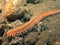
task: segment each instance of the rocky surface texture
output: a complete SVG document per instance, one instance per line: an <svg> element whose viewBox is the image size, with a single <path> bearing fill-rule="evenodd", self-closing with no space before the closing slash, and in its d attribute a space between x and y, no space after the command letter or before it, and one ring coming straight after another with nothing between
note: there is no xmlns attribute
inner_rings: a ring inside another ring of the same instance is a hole
<svg viewBox="0 0 60 45"><path fill-rule="evenodd" d="M23 34L16 37L13 37L9 38L6 36L6 32L10 29L18 27L27 22L32 18L34 18L34 16L36 16L41 13L51 10L53 10L60 9L60 0L21 0L21 2L20 4L18 0L18 6L14 8L16 9L15 12L15 13L10 14L9 12L10 16L9 14L6 18L3 16L4 9L3 11L3 8L6 2L5 1L7 0L1 0L3 1L0 0L0 45L60 45L60 13L56 14L52 16L50 16L46 18L45 18L41 21L39 22L31 28L30 27L29 31Z"/></svg>

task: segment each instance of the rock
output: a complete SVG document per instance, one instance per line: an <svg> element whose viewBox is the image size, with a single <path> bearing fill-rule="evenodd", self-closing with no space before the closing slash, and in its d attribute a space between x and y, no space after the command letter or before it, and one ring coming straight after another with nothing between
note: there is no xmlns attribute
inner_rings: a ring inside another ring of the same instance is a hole
<svg viewBox="0 0 60 45"><path fill-rule="evenodd" d="M25 45L32 45L37 41L37 37L39 35L35 32L31 32L31 33L27 35L24 39Z"/></svg>
<svg viewBox="0 0 60 45"><path fill-rule="evenodd" d="M23 38L17 37L14 38L16 39L12 39L12 41L8 44L11 45L23 45Z"/></svg>

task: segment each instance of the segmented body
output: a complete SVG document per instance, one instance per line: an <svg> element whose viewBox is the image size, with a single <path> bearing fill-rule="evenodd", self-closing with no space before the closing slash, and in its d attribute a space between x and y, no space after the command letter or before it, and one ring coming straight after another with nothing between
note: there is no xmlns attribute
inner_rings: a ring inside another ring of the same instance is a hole
<svg viewBox="0 0 60 45"><path fill-rule="evenodd" d="M58 13L60 13L60 10L52 10L54 11L49 11L38 15L36 16L26 23L19 27L17 27L8 31L7 34L8 37L13 37L21 34L28 31L31 27L44 18L44 17L52 15Z"/></svg>

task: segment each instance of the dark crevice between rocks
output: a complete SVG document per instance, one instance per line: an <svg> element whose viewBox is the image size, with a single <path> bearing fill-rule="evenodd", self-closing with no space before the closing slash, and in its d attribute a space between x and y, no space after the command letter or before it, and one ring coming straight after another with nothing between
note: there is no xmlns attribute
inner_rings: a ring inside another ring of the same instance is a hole
<svg viewBox="0 0 60 45"><path fill-rule="evenodd" d="M8 22L10 22L10 23L15 21L17 19L17 15L10 15L6 17Z"/></svg>
<svg viewBox="0 0 60 45"><path fill-rule="evenodd" d="M43 1L39 0L27 0L27 3L37 4Z"/></svg>
<svg viewBox="0 0 60 45"><path fill-rule="evenodd" d="M0 9L0 13L2 13L2 9Z"/></svg>
<svg viewBox="0 0 60 45"><path fill-rule="evenodd" d="M2 44L2 40L0 40L0 45Z"/></svg>
<svg viewBox="0 0 60 45"><path fill-rule="evenodd" d="M55 1L57 0L52 0Z"/></svg>
<svg viewBox="0 0 60 45"><path fill-rule="evenodd" d="M10 44L13 45L18 45L20 43L15 43L17 44Z"/></svg>
<svg viewBox="0 0 60 45"><path fill-rule="evenodd" d="M25 14L26 13L22 13L20 17L18 15L18 19L22 21L22 22L26 22L30 20L30 18L27 18Z"/></svg>
<svg viewBox="0 0 60 45"><path fill-rule="evenodd" d="M2 28L0 28L0 36L3 36L4 32L4 29Z"/></svg>
<svg viewBox="0 0 60 45"><path fill-rule="evenodd" d="M25 13L21 13L23 14L14 15L12 14L6 17L8 22L11 22L9 23L16 21L17 20L21 20L22 22L26 22L30 20L30 19L25 16Z"/></svg>
<svg viewBox="0 0 60 45"><path fill-rule="evenodd" d="M45 44L48 45L52 45L50 41L49 41Z"/></svg>

